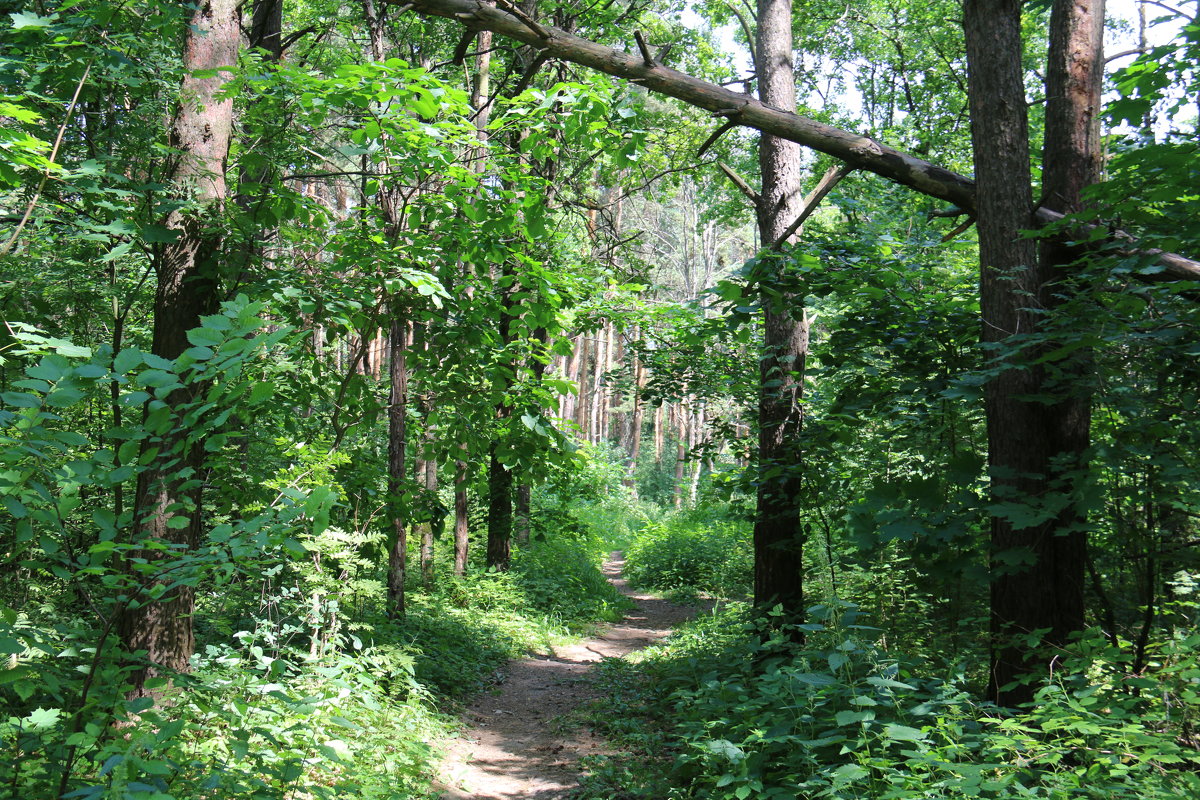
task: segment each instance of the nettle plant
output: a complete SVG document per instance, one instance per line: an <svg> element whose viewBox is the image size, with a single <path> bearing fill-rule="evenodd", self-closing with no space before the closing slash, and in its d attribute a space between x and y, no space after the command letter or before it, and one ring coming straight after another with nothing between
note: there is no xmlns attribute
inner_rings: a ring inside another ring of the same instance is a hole
<svg viewBox="0 0 1200 800"><path fill-rule="evenodd" d="M0 520L0 554L6 574L17 577L0 588L0 700L7 717L0 720L0 742L16 758L2 760L0 779L9 785L79 796L98 794L123 771L151 777L178 771L154 755L172 747L183 728L148 698L125 700L126 676L137 667L137 654L120 652L116 627L122 615L183 586L219 589L255 572L268 554L302 550L295 537L326 521L332 496L281 486L273 503L255 513L215 524L192 550L139 536L133 498L139 474L149 469L172 470L183 480L204 480L206 467L226 444L237 420L250 419L272 396L270 369L299 340L290 328L268 331L261 305L239 296L188 334L192 347L173 362L136 349L87 349L12 323L10 353L33 362L3 396L0 411L0 501L8 512ZM181 454L194 447L204 448L198 467L188 466ZM166 678L155 678L149 688L170 694ZM177 514L168 525L188 524L185 514ZM194 389L180 402L180 388ZM137 424L119 424L137 414Z"/></svg>

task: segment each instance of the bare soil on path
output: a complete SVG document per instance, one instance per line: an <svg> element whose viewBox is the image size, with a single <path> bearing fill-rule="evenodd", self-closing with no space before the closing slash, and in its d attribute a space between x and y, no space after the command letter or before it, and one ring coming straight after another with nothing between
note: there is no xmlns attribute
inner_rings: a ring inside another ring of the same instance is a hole
<svg viewBox="0 0 1200 800"><path fill-rule="evenodd" d="M661 641L675 627L696 614L698 609L681 606L631 590L622 576L624 558L616 551L602 567L609 580L637 605L621 622L607 627L596 637L554 649L550 655L535 656L512 662L498 690L481 696L464 714L465 731L450 746L436 785L442 800L513 800L550 800L567 797L578 784L580 758L608 751L603 740L568 715L598 696L590 672L602 658L623 656Z"/></svg>

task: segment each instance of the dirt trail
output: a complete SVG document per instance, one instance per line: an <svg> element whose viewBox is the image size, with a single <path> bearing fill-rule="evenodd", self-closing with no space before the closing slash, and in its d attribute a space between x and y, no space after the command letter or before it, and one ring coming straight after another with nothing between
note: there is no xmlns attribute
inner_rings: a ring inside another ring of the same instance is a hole
<svg viewBox="0 0 1200 800"><path fill-rule="evenodd" d="M619 623L607 627L601 636L555 649L551 655L532 657L511 663L499 693L481 696L463 716L468 727L450 748L437 785L443 800L512 800L549 800L565 797L578 782L580 757L605 751L604 741L584 728L576 727L564 717L597 695L589 675L595 663L606 657L619 657L658 642L676 626L695 614L696 610L632 591L621 576L624 562L620 553L613 553L602 569L611 582L638 606Z"/></svg>

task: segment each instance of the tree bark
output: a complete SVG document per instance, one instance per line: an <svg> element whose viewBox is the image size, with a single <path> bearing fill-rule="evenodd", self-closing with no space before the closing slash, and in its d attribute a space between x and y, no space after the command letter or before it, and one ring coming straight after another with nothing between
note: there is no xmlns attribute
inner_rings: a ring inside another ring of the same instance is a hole
<svg viewBox="0 0 1200 800"><path fill-rule="evenodd" d="M641 396L645 378L644 366L641 360L635 353L633 357L633 408L629 441L629 462L624 480L625 485L636 499L638 494L637 485L637 470L641 449L642 430L644 419L644 403ZM634 339L640 338L640 331L635 328Z"/></svg>
<svg viewBox="0 0 1200 800"><path fill-rule="evenodd" d="M282 18L283 0L255 0L253 7L252 20L248 38L249 48L260 48L266 51L271 61L276 62L280 61L283 53Z"/></svg>
<svg viewBox="0 0 1200 800"><path fill-rule="evenodd" d="M391 389L388 410L388 516L390 542L388 572L388 615L394 617L403 617L405 613L405 587L407 571L407 536L403 496L406 455L408 387L407 351L408 341L408 324L397 301L393 299L392 318L389 336L389 381Z"/></svg>
<svg viewBox="0 0 1200 800"><path fill-rule="evenodd" d="M489 448L488 499L488 529L486 562L488 567L504 571L510 567L510 542L512 531L513 474L498 456L499 448L497 440L493 440ZM511 323L517 311L512 300L516 278L507 262L501 268L498 338L499 347L507 353L512 342ZM516 365L510 354L506 355L507 363L498 368L501 374L495 377L496 400L495 415L497 437L510 435L508 429L512 416L512 408L507 402L507 393L511 385L511 376L515 375Z"/></svg>
<svg viewBox="0 0 1200 800"><path fill-rule="evenodd" d="M763 335L758 403L758 474L754 531L754 603L763 611L780 604L788 621L801 621L804 613L802 561L803 544L799 522L801 389L809 336L802 298L780 293L767 274L762 279ZM801 149L797 143L764 133L759 143L761 186L757 207L758 230L764 247L783 239L804 205L801 190ZM790 0L759 0L756 48L760 100L767 105L791 111L795 107ZM768 261L765 268L780 268L780 261Z"/></svg>
<svg viewBox="0 0 1200 800"><path fill-rule="evenodd" d="M513 517L512 500L513 481L512 472L498 459L497 446L494 442L489 450L489 472L488 477L489 505L487 519L488 529L486 563L489 568L504 571L509 569L511 561L510 547Z"/></svg>
<svg viewBox="0 0 1200 800"><path fill-rule="evenodd" d="M467 471L467 463L462 460L456 460L454 503L455 520L454 531L454 563L453 572L456 577L463 577L466 571L468 555L469 539L469 508L466 479Z"/></svg>
<svg viewBox="0 0 1200 800"><path fill-rule="evenodd" d="M582 439L587 440L589 431L589 417L588 412L589 402L588 383L589 369L588 365L590 338L586 333L580 336L580 355L578 363L578 370L576 380L577 392L575 421Z"/></svg>
<svg viewBox="0 0 1200 800"><path fill-rule="evenodd" d="M1045 344L1022 356L1013 352L1023 336L1045 329L1047 313L1060 303L1062 267L1076 258L1054 242L1041 246L1020 234L1034 225L1028 127L1021 60L1021 1L968 0L964 8L973 140L978 188L982 338L985 345L1008 347L1006 368L984 386L992 502L1011 506L1045 505L1049 517L1032 524L1016 524L1009 513L994 514L991 523L991 624L993 646L990 695L1005 706L1032 701L1033 686L1015 682L1042 669L1015 636L1046 629L1045 643L1059 646L1084 625L1085 521L1072 496L1089 438L1090 403L1077 380L1088 367L1085 353L1072 357L1055 386L1036 357L1054 347ZM1080 209L1080 190L1098 177L1096 114L1099 104L1100 41L1104 4L1057 1L1054 6L1047 87L1047 118L1044 178L1048 201L1064 213Z"/></svg>
<svg viewBox="0 0 1200 800"><path fill-rule="evenodd" d="M516 487L516 541L522 546L527 545L530 539L531 527L531 487L529 483L523 482Z"/></svg>
<svg viewBox="0 0 1200 800"><path fill-rule="evenodd" d="M215 71L235 66L241 37L235 0L201 0L188 26L183 57L186 73L180 88L181 99L171 123L170 145L178 154L170 180L180 195L190 194L199 207L173 211L166 218L166 226L177 234L176 240L164 246L153 262L157 278L151 352L172 361L190 347L186 332L200 326L200 317L214 312L218 306L220 253L223 238L217 218L227 194L226 163L232 134L233 101L216 97L227 77ZM189 550L196 548L202 532L201 475L181 476L181 470L202 467L204 446L182 431L174 431L159 446L164 454L174 452L179 459L168 465L160 460L139 475L135 495L135 519L140 540L157 540ZM150 666L131 673L132 696L150 695L144 683L161 671L187 672L194 647L193 623L194 593L190 586L178 586L155 601L128 608L119 621L118 630L126 652L144 651ZM202 394L207 388L194 384L169 395L167 403L176 407ZM154 548L137 551L137 556L154 563L179 552ZM150 578L141 586L144 591L156 584L172 584L173 577ZM169 524L176 515L186 516L187 524L178 530Z"/></svg>

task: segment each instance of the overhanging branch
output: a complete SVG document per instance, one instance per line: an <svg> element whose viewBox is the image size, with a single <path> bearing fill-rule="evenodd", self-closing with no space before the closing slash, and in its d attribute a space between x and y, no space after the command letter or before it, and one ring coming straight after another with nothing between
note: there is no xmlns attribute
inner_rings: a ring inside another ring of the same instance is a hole
<svg viewBox="0 0 1200 800"><path fill-rule="evenodd" d="M557 28L535 24L479 0L412 0L411 6L419 13L457 20L473 28L490 30L528 45L548 55L638 83L645 88L720 115L730 115L739 124L798 143L834 157L851 167L872 172L899 184L954 205L974 216L976 209L975 181L866 137L761 103L757 99L701 80L657 63L647 64L641 54L625 53L578 37ZM1200 281L1200 262L1175 254L1152 250L1136 251L1154 257L1164 270L1149 279ZM1040 207L1032 215L1042 225L1062 216Z"/></svg>

